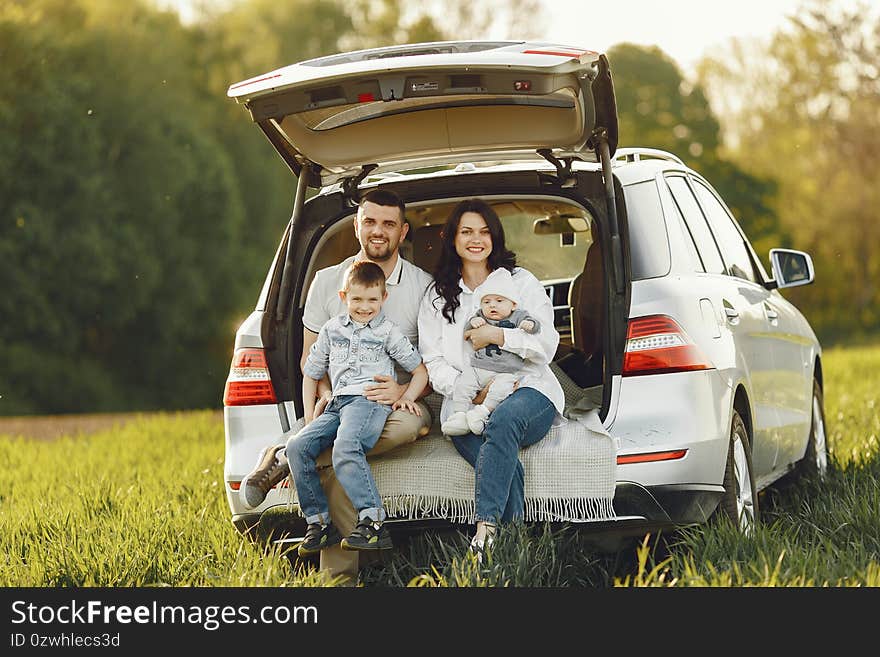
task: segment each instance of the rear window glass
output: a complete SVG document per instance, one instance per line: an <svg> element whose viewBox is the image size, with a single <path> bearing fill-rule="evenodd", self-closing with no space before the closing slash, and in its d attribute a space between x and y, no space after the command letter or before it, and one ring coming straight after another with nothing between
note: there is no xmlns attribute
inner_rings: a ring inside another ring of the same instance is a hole
<svg viewBox="0 0 880 657"><path fill-rule="evenodd" d="M570 234L565 238L559 234L537 235L534 231L535 216L523 214L502 217L502 224L504 228L506 246L516 253L518 265L529 270L540 280L544 281L573 278L583 270L587 250L592 241L591 232L581 232Z"/></svg>
<svg viewBox="0 0 880 657"><path fill-rule="evenodd" d="M518 265L527 269L542 281L569 280L583 271L587 252L593 240L591 221L582 219L584 229L562 234L558 233L537 234L536 221L554 213L583 216L584 212L580 207L565 202L543 199L516 198L512 199L493 199L491 203L500 216L504 230L506 247L515 253ZM407 217L410 227L407 238L400 246L402 256L428 272L433 272L442 246L440 229L456 202L440 202L435 204L415 204L407 206ZM354 217L349 217L333 225L324 236L310 263L310 275L315 270L335 264L359 251L359 246L352 226Z"/></svg>
<svg viewBox="0 0 880 657"><path fill-rule="evenodd" d="M632 280L638 280L663 276L670 271L670 254L667 233L656 184L654 180L625 186L626 207L630 245L630 252L632 275Z"/></svg>

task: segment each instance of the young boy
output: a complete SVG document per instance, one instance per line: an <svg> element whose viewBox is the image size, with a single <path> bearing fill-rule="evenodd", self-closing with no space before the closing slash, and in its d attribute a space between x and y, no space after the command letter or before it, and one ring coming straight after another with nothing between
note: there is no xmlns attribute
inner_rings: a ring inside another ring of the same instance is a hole
<svg viewBox="0 0 880 657"><path fill-rule="evenodd" d="M347 307L347 313L332 318L323 325L303 367L304 376L302 389L305 426L287 442L286 453L302 512L308 524L305 537L298 549L300 555L307 556L338 543L346 550L379 550L392 548L390 536L383 524L386 514L365 454L375 444L392 409L403 409L421 416L416 399L427 383L428 375L419 353L398 327L385 317L381 307L387 296L384 271L369 260L351 264L339 295ZM327 501L316 470L316 457L331 444L335 474L358 513L358 524L350 535L344 539L331 521ZM374 383L374 375L394 375L394 360L413 376L401 397L392 405L371 401L363 395L364 386ZM314 418L317 384L329 369L332 398L322 414Z"/></svg>
<svg viewBox="0 0 880 657"><path fill-rule="evenodd" d="M490 343L486 347L470 352L470 367L466 367L457 381L453 395L453 413L441 426L442 433L449 436L463 435L469 432L481 435L490 414L515 388L519 378L518 373L524 363L523 357ZM538 333L541 324L524 310L517 309L518 296L509 271L500 267L491 273L484 283L475 290L481 308L467 321L465 330L482 326L487 323L504 328L517 328L531 334ZM484 402L473 407L474 396L491 380Z"/></svg>

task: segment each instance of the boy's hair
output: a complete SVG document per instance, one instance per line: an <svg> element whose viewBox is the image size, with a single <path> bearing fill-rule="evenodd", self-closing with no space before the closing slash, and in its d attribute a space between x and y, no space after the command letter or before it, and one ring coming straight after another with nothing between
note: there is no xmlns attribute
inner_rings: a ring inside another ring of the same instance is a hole
<svg viewBox="0 0 880 657"><path fill-rule="evenodd" d="M384 294L386 280L384 272L380 266L373 262L364 260L354 262L348 269L345 276L342 291L348 292L352 284L356 283L368 288L379 284Z"/></svg>

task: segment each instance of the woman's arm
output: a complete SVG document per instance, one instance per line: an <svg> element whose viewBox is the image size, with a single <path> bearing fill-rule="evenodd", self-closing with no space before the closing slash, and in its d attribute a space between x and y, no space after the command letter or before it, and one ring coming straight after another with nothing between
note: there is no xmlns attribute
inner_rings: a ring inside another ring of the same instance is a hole
<svg viewBox="0 0 880 657"><path fill-rule="evenodd" d="M539 333L531 334L519 329L500 329L504 334L503 348L519 355L525 359L541 364L547 364L552 361L559 343L559 334L555 327L554 313L551 301L539 280L527 270L519 268L514 276L514 281L520 291L521 297L520 307L527 309L532 317L540 323Z"/></svg>
<svg viewBox="0 0 880 657"><path fill-rule="evenodd" d="M432 388L442 395L448 397L452 395L456 380L461 373L448 362L444 354L443 333L443 325L446 321L432 302L435 297L431 289L423 296L419 311L418 322L419 344L419 350L427 370Z"/></svg>

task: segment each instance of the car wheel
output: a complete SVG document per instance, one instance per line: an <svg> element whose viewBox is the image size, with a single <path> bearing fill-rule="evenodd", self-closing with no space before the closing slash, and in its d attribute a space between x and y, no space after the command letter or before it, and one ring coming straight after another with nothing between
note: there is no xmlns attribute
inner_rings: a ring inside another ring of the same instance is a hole
<svg viewBox="0 0 880 657"><path fill-rule="evenodd" d="M814 379L811 416L811 426L805 456L797 463L796 470L797 474L801 476L825 478L828 467L828 458L823 393L818 381Z"/></svg>
<svg viewBox="0 0 880 657"><path fill-rule="evenodd" d="M758 499L754 479L750 443L747 429L738 411L734 410L731 425L729 446L723 482L724 491L716 513L729 519L746 535L751 535L759 519Z"/></svg>

